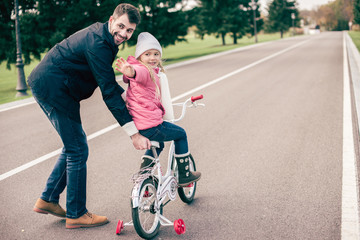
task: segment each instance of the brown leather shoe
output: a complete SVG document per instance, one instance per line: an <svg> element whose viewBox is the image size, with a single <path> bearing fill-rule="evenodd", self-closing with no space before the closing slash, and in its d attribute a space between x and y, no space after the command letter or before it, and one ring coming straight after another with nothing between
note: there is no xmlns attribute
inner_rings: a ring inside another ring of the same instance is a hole
<svg viewBox="0 0 360 240"><path fill-rule="evenodd" d="M106 216L99 216L88 212L81 216L81 217L76 219L66 218L66 228L70 229L79 228L88 228L100 226L108 223L109 222Z"/></svg>
<svg viewBox="0 0 360 240"><path fill-rule="evenodd" d="M43 214L51 214L55 216L64 218L66 217L66 213L64 209L57 203L49 202L47 202L39 198L36 203L33 209L35 212Z"/></svg>

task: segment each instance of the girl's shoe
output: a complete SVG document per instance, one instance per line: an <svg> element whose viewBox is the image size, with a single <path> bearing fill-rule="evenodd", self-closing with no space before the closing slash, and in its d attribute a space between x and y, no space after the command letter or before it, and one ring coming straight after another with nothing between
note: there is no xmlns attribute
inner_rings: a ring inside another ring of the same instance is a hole
<svg viewBox="0 0 360 240"><path fill-rule="evenodd" d="M202 173L193 171L195 172L190 171L189 166L190 158L192 157L190 153L186 154L178 155L175 155L176 162L177 161L179 176L178 185L181 187L185 187L189 185L190 183L198 181L201 177L201 174Z"/></svg>
<svg viewBox="0 0 360 240"><path fill-rule="evenodd" d="M153 167L155 163L155 159L153 157L146 155L145 155L141 157L142 161L140 168L141 172L141 174L149 173L151 172L151 168Z"/></svg>
<svg viewBox="0 0 360 240"><path fill-rule="evenodd" d="M141 169L146 168L150 168L154 166L154 161L156 160L152 157L147 155L145 155L141 157L142 161L140 168Z"/></svg>

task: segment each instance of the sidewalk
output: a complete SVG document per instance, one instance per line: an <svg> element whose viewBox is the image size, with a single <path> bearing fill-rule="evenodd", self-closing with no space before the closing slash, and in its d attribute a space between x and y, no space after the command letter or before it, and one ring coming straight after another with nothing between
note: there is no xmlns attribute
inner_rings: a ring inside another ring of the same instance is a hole
<svg viewBox="0 0 360 240"><path fill-rule="evenodd" d="M360 136L359 124L360 120L360 54L358 50L348 33L347 31L346 34L346 40L347 50L349 62L349 71L352 85L353 89L355 103L356 115L357 122L356 123L356 128L358 132L358 136Z"/></svg>

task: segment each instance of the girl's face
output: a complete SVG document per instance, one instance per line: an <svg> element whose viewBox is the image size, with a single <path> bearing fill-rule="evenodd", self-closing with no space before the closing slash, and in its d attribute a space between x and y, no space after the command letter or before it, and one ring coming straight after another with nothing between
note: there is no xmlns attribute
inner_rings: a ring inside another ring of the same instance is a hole
<svg viewBox="0 0 360 240"><path fill-rule="evenodd" d="M158 66L161 60L161 55L159 51L154 49L151 49L146 51L140 56L140 60L149 66L153 68L159 67Z"/></svg>

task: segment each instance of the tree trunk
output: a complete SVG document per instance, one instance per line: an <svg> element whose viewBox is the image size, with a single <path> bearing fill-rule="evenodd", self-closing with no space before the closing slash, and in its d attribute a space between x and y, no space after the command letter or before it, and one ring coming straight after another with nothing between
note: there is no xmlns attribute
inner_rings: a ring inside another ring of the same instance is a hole
<svg viewBox="0 0 360 240"><path fill-rule="evenodd" d="M225 39L225 35L227 34L221 33L222 42L222 46L223 44L225 47L226 44Z"/></svg>
<svg viewBox="0 0 360 240"><path fill-rule="evenodd" d="M283 31L281 29L280 33L281 35L281 40L283 37Z"/></svg>
<svg viewBox="0 0 360 240"><path fill-rule="evenodd" d="M234 45L237 44L237 37L236 33L233 33L233 43Z"/></svg>

